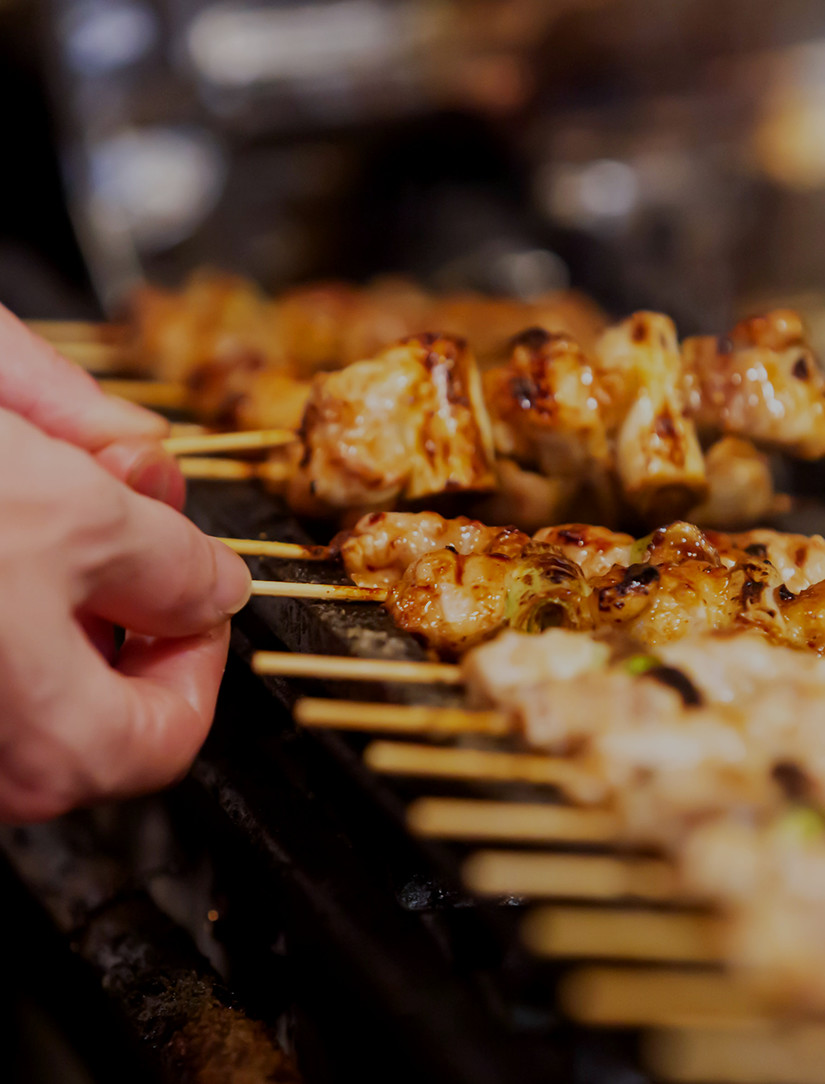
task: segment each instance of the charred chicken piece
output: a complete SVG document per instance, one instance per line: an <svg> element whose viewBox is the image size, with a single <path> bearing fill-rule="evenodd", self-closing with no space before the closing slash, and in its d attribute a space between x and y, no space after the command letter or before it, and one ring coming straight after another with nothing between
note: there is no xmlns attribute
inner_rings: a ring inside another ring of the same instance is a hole
<svg viewBox="0 0 825 1084"><path fill-rule="evenodd" d="M337 373L320 374L315 378L301 428L303 456L295 474L289 479L287 495L293 508L309 514L328 513L343 509L385 508L401 499L410 501L447 492L491 489L495 483L489 421L481 395L481 384L473 356L461 340L425 334L389 348L374 360L358 362Z"/></svg>
<svg viewBox="0 0 825 1084"><path fill-rule="evenodd" d="M702 454L693 422L686 414L686 403L682 385L681 362L674 325L669 318L656 313L640 312L604 332L596 346L597 372L599 384L608 400L606 415L615 445L615 467L625 498L643 519L662 522L684 513L705 498L707 483Z"/></svg>
<svg viewBox="0 0 825 1084"><path fill-rule="evenodd" d="M807 342L801 318L791 310L776 310L767 315L740 322L726 338L698 337L685 340L682 349L688 409L700 430L713 434L731 434L782 449L803 458L812 459L825 455L825 379Z"/></svg>
<svg viewBox="0 0 825 1084"><path fill-rule="evenodd" d="M491 551L464 555L451 548L432 551L411 564L390 591L386 605L397 624L444 657L453 658L507 626L530 631L561 625L576 628L592 628L590 592L579 566L568 559L555 547L529 541L517 555Z"/></svg>
<svg viewBox="0 0 825 1084"><path fill-rule="evenodd" d="M491 527L463 516L447 519L433 512L412 513L404 512L375 512L362 517L352 530L339 533L331 544L332 554L340 557L349 576L360 586L389 586L398 581L411 564L426 553L445 548L463 556L493 552L506 555L520 552L529 540L528 536L512 527Z"/></svg>

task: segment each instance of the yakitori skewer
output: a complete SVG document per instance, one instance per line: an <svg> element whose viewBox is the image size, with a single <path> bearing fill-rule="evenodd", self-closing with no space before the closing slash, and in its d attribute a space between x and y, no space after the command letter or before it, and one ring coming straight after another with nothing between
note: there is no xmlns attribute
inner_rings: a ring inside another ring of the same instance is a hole
<svg viewBox="0 0 825 1084"><path fill-rule="evenodd" d="M183 475L187 478L195 480L229 481L252 480L260 477L262 464L236 459L208 456L180 456L178 460L178 465Z"/></svg>
<svg viewBox="0 0 825 1084"><path fill-rule="evenodd" d="M289 476L289 467L287 463L274 460L258 462L211 455L199 456L179 456L178 464L185 477L200 480L249 480L260 479L273 489Z"/></svg>
<svg viewBox="0 0 825 1084"><path fill-rule="evenodd" d="M657 1078L677 1084L716 1084L720 1081L733 1084L821 1084L825 1076L825 1030L820 1026L779 1021L771 1023L759 1020L757 1027L744 1027L741 1021L734 1022L732 1026L682 1027L652 1032L643 1041L644 1058Z"/></svg>
<svg viewBox="0 0 825 1084"><path fill-rule="evenodd" d="M407 683L435 683L457 685L463 681L459 667L449 664L387 659L372 659L344 656L339 657L298 653L260 651L252 656L252 668L257 674L270 675L371 681L395 681ZM333 724L341 725L339 716L335 714L342 702L338 702L330 708ZM507 733L506 719L502 727L497 728L494 733ZM327 705L329 701L317 701L317 705ZM327 722L315 725L331 725Z"/></svg>
<svg viewBox="0 0 825 1084"><path fill-rule="evenodd" d="M561 1003L570 1016L581 1022L593 1025L637 1027L642 1026L680 1027L684 1026L718 1028L733 1025L767 1025L770 1019L756 991L728 974L695 970L686 967L658 968L593 966L577 969L563 979L560 988Z"/></svg>
<svg viewBox="0 0 825 1084"><path fill-rule="evenodd" d="M31 331L53 344L82 343L98 342L103 343L119 343L125 338L126 328L122 325L104 322L76 320L60 320L35 319L24 321Z"/></svg>
<svg viewBox="0 0 825 1084"><path fill-rule="evenodd" d="M446 797L422 797L411 803L407 810L407 825L415 835L457 841L477 841L527 843L554 843L611 844L619 839L619 821L612 812L601 809L583 809L556 804L533 802L514 802Z"/></svg>
<svg viewBox="0 0 825 1084"><path fill-rule="evenodd" d="M185 385L175 382L168 382L134 379L125 379L113 378L99 380L100 388L107 394L157 409L176 410L187 410L191 396Z"/></svg>
<svg viewBox="0 0 825 1084"><path fill-rule="evenodd" d="M263 556L290 560L295 559L299 560L320 561L329 560L331 556L328 546L305 545L258 539L242 539L222 537L221 541L237 553L247 556Z"/></svg>
<svg viewBox="0 0 825 1084"><path fill-rule="evenodd" d="M292 430L276 429L253 430L223 433L209 433L168 437L163 443L165 450L174 455L197 455L215 452L259 450L282 446L293 442L297 438Z"/></svg>
<svg viewBox="0 0 825 1084"><path fill-rule="evenodd" d="M456 709L305 698L295 705L295 719L304 726L354 730L369 732L389 732L408 734L452 735L471 732L497 736L509 732L508 720L500 712L487 712L469 713L461 709Z"/></svg>
<svg viewBox="0 0 825 1084"><path fill-rule="evenodd" d="M300 583L285 581L252 580L252 594L258 596L289 598L300 598L335 601L358 602L383 602L386 598L386 591L379 588L360 587L321 583Z"/></svg>
<svg viewBox="0 0 825 1084"><path fill-rule="evenodd" d="M610 855L534 853L529 852L484 850L475 853L465 862L462 872L464 881L471 890L482 895L511 895L535 898L617 900L630 898L658 902L675 900L678 892L674 868L664 860Z"/></svg>
<svg viewBox="0 0 825 1084"><path fill-rule="evenodd" d="M532 951L541 956L676 962L705 964L719 962L723 921L719 916L683 911L658 911L623 908L608 909L576 906L544 906L532 910L522 925L522 937Z"/></svg>
<svg viewBox="0 0 825 1084"><path fill-rule="evenodd" d="M423 744L388 741L375 741L368 746L364 754L365 763L375 771L392 774L483 782L525 782L554 787L595 802L604 795L604 784L569 760L537 754L431 746Z"/></svg>

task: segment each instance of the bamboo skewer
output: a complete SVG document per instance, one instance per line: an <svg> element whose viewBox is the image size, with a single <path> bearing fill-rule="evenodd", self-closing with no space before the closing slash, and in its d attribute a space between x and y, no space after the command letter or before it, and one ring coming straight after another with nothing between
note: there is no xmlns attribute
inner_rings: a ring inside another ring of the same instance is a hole
<svg viewBox="0 0 825 1084"><path fill-rule="evenodd" d="M771 1024L760 1021L759 1028L737 1027L731 1029L709 1028L675 1029L654 1033L646 1037L643 1046L645 1060L653 1067L657 1079L698 1084L776 1084L822 1084L825 1074L825 1028L813 1025Z"/></svg>
<svg viewBox="0 0 825 1084"><path fill-rule="evenodd" d="M79 341L51 341L52 347L65 357L93 373L130 371L135 369L134 358L131 352L118 343L91 340L83 342Z"/></svg>
<svg viewBox="0 0 825 1084"><path fill-rule="evenodd" d="M172 410L186 410L190 403L190 394L188 388L182 383L134 379L102 379L97 382L105 393L150 407Z"/></svg>
<svg viewBox="0 0 825 1084"><path fill-rule="evenodd" d="M304 726L332 728L367 732L428 733L435 735L451 735L466 732L466 713L461 710L440 709L380 703L354 703L347 701L305 699L295 705L295 719ZM474 726L488 728L485 732L494 736L509 732L508 720L498 713L478 713L483 717ZM427 750L434 753L453 752L423 746Z"/></svg>
<svg viewBox="0 0 825 1084"><path fill-rule="evenodd" d="M126 335L126 329L124 325L102 322L75 320L58 320L35 319L24 321L30 330L51 343L59 343L116 342L123 341Z"/></svg>
<svg viewBox="0 0 825 1084"><path fill-rule="evenodd" d="M445 748L401 742L375 741L365 750L364 760L375 771L392 774L489 782L526 782L555 787L587 801L597 802L604 797L604 787L600 781L568 760L535 754L456 748Z"/></svg>
<svg viewBox="0 0 825 1084"><path fill-rule="evenodd" d="M611 844L619 838L619 821L610 811L599 809L583 809L553 804L497 801L474 799L423 797L412 802L407 811L407 825L415 835L459 841L488 841L522 843L566 843Z"/></svg>
<svg viewBox="0 0 825 1084"><path fill-rule="evenodd" d="M563 979L560 988L560 1000L567 1014L582 1023L600 1026L706 1027L710 1029L749 1025L765 1026L769 1020L755 991L728 975L676 967L665 969L592 966L577 969Z"/></svg>
<svg viewBox="0 0 825 1084"><path fill-rule="evenodd" d="M305 583L285 581L252 580L252 595L268 597L316 599L321 600L356 602L384 602L388 594L384 589L320 583Z"/></svg>
<svg viewBox="0 0 825 1084"><path fill-rule="evenodd" d="M292 443L296 440L296 432L286 429L263 429L221 433L209 433L198 435L170 437L162 442L166 451L174 455L202 454L212 452L217 452L266 449Z"/></svg>
<svg viewBox="0 0 825 1084"><path fill-rule="evenodd" d="M260 464L246 461L219 457L181 456L177 461L179 469L186 478L197 480L252 480L260 477Z"/></svg>
<svg viewBox="0 0 825 1084"><path fill-rule="evenodd" d="M607 900L619 900L629 898L658 902L675 900L678 888L675 873L671 866L661 859L647 859L608 855L554 854L533 854L525 851L477 851L465 862L462 872L464 880L470 890L482 895Z"/></svg>
<svg viewBox="0 0 825 1084"><path fill-rule="evenodd" d="M369 659L345 656L316 655L286 652L262 652L254 653L252 660L252 670L259 674L283 676L310 677L321 679L340 679L370 681L395 681L407 683L435 683L455 685L462 683L461 670L455 665L387 659ZM506 733L509 728L505 717L504 724L494 733ZM387 705L380 706L386 712ZM329 701L318 701L323 705ZM343 702L349 708L350 702Z"/></svg>
<svg viewBox="0 0 825 1084"><path fill-rule="evenodd" d="M608 910L590 908L553 906L537 908L528 915L522 926L522 939L535 954L544 956L708 964L719 961L723 921L717 916L685 912L657 912L634 909Z"/></svg>
<svg viewBox="0 0 825 1084"><path fill-rule="evenodd" d="M222 537L218 539L237 553L247 556L261 556L285 559L290 559L314 561L323 561L331 559L330 549L326 546L303 545L276 541ZM314 656L319 659L327 656Z"/></svg>
<svg viewBox="0 0 825 1084"><path fill-rule="evenodd" d="M179 456L178 465L185 477L201 480L260 480L270 487L276 487L286 480L293 470L290 464L273 460L258 462L215 456Z"/></svg>

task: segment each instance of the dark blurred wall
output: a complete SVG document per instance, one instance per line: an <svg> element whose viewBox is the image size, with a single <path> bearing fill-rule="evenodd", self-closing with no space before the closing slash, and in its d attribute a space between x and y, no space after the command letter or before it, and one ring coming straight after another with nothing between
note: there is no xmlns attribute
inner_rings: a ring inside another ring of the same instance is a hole
<svg viewBox="0 0 825 1084"><path fill-rule="evenodd" d="M39 50L39 5L31 0L0 0L0 99L5 103L0 174L0 300L23 316L64 316L93 314L95 310L87 278L66 209L55 149L53 125L43 89L43 67L46 62Z"/></svg>

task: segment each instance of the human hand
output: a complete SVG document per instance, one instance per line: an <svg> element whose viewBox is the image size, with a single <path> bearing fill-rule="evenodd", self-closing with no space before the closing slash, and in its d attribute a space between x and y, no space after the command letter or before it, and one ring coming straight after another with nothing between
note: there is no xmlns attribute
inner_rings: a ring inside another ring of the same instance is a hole
<svg viewBox="0 0 825 1084"><path fill-rule="evenodd" d="M129 795L166 785L185 771L209 729L226 654L230 616L249 596L249 574L243 560L171 509L130 490L85 452L50 436L11 410L0 413L0 568L0 819L19 822L45 819L105 797ZM91 432L101 439L112 433L106 406L86 419L72 407L63 411L50 391L27 400L18 387L18 412L88 440ZM103 654L89 637L88 628L113 622L129 630L116 656L111 642ZM7 357L0 367L0 397L7 403L16 384L5 375Z"/></svg>
<svg viewBox="0 0 825 1084"><path fill-rule="evenodd" d="M169 432L168 422L158 415L134 404L104 394L95 380L81 368L60 355L53 347L35 335L7 309L0 304L0 406L21 415L45 432L90 452L109 472L137 491L181 509L185 498L185 482L174 458L164 452L160 442Z"/></svg>

